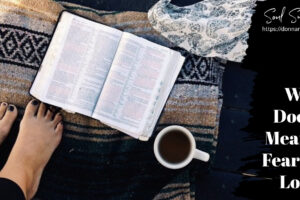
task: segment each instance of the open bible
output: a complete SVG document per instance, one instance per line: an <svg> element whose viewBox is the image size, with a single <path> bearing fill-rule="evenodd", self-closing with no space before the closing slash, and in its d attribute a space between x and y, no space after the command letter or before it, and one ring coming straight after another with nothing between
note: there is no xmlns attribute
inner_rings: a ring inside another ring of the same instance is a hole
<svg viewBox="0 0 300 200"><path fill-rule="evenodd" d="M135 138L146 141L151 135L153 131L184 61L180 53L129 33L118 30L84 18L63 10L53 36L42 63L30 90L30 94L41 101L61 108L68 111L85 115L101 121L102 123L119 130Z"/></svg>

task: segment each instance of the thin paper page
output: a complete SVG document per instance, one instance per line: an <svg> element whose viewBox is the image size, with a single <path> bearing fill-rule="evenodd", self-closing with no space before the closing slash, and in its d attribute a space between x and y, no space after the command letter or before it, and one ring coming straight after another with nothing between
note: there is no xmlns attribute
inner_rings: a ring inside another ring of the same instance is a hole
<svg viewBox="0 0 300 200"><path fill-rule="evenodd" d="M123 131L136 138L140 135L145 126L147 114L150 110L156 98L162 83L162 79L166 71L171 50L127 33L123 33L123 36L120 42L118 50L97 105L94 111L93 117L113 127Z"/></svg>
<svg viewBox="0 0 300 200"><path fill-rule="evenodd" d="M180 71L184 62L185 58L178 52L174 52L174 53L170 60L169 59L168 69L168 73L165 75L163 84L160 90L160 93L153 109L153 111L150 115L147 121L147 125L145 128L143 135L145 138L149 138L153 132L156 124L162 111L165 104L172 89Z"/></svg>
<svg viewBox="0 0 300 200"><path fill-rule="evenodd" d="M61 21L64 21L65 18L71 18L70 26L60 54L50 49L49 50L44 61L43 66L51 67L47 63L47 59L57 59L56 63L51 64L52 72L49 78L51 80L46 87L43 100L44 100L48 103L56 105L64 105L63 108L86 115L91 116L101 91L110 68L120 40L122 32L72 14L64 11ZM66 28L59 23L57 30Z"/></svg>
<svg viewBox="0 0 300 200"><path fill-rule="evenodd" d="M65 43L70 27L73 17L74 16L66 15L65 14L64 12L63 14L53 36L49 47L38 72L30 91L30 94L39 99L45 102L45 97L47 89L48 88L51 81L51 79L55 70L59 56L62 52L63 48L63 44ZM64 107L65 106L64 102L57 102L56 105L60 107Z"/></svg>

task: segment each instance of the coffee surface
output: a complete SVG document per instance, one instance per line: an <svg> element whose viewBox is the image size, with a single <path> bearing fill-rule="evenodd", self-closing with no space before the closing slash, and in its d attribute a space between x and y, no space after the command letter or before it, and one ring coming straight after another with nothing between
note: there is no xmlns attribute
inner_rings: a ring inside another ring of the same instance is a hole
<svg viewBox="0 0 300 200"><path fill-rule="evenodd" d="M171 131L165 134L161 139L158 146L160 154L165 161L174 164L179 163L185 160L188 156L191 150L191 145L189 139L183 132L179 131L175 130L177 131Z"/></svg>

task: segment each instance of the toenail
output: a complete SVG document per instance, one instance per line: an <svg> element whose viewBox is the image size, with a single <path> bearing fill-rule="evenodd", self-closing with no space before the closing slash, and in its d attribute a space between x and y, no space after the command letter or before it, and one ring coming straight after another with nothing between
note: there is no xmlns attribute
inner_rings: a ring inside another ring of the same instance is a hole
<svg viewBox="0 0 300 200"><path fill-rule="evenodd" d="M32 104L36 106L37 105L40 103L36 100L34 100L33 99Z"/></svg>
<svg viewBox="0 0 300 200"><path fill-rule="evenodd" d="M9 111L13 112L14 110L14 106L10 105L8 109L9 109Z"/></svg>

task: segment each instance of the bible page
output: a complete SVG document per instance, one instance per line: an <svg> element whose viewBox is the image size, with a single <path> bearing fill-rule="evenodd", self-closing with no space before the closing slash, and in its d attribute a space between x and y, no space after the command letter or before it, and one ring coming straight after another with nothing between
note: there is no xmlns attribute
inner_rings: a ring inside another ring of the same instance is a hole
<svg viewBox="0 0 300 200"><path fill-rule="evenodd" d="M175 52L174 53L169 60L168 69L168 73L166 74L165 75L163 83L159 91L159 94L154 104L153 109L149 116L142 136L145 138L149 138L153 132L156 125L163 109L178 76L185 60L185 57L181 56L182 55L178 52L173 51Z"/></svg>
<svg viewBox="0 0 300 200"><path fill-rule="evenodd" d="M151 42L142 38L124 32L116 55L94 112L93 117L110 126L128 134L138 139L143 133L149 113L154 112L153 106L158 98L160 88L163 84L163 80L167 72L169 61L175 51Z"/></svg>
<svg viewBox="0 0 300 200"><path fill-rule="evenodd" d="M46 103L54 105L70 111L80 113L89 116L91 116L94 109L110 68L123 32L67 12L63 12L43 62L41 68L31 89L31 94L42 101Z"/></svg>

